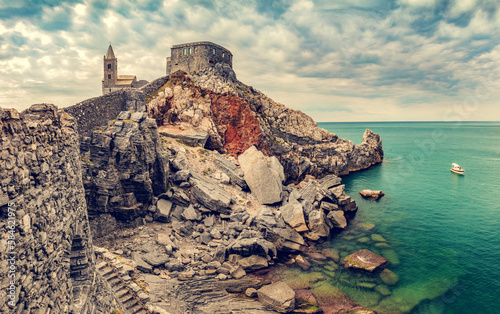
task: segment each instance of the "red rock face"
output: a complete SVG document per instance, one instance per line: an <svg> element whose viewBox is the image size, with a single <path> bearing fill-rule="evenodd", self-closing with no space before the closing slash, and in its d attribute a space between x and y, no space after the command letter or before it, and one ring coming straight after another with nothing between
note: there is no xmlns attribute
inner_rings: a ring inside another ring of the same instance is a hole
<svg viewBox="0 0 500 314"><path fill-rule="evenodd" d="M237 156L253 145L259 146L262 136L257 119L252 111L246 101L239 97L234 95L220 95L210 93L212 103L211 107L213 116L213 120L217 127L220 135L224 140L224 149L229 155Z"/></svg>

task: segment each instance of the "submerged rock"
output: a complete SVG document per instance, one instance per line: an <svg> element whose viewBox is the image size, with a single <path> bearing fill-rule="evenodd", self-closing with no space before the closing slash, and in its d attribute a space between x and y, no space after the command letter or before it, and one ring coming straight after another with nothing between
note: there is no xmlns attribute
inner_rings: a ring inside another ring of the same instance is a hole
<svg viewBox="0 0 500 314"><path fill-rule="evenodd" d="M374 272L375 270L380 269L386 266L388 261L383 257L366 249L362 249L348 256L344 260L344 267L347 269L361 270L370 272Z"/></svg>
<svg viewBox="0 0 500 314"><path fill-rule="evenodd" d="M395 273L389 270L389 269L385 269L380 273L380 277L383 282L388 285L396 285L399 280L399 276Z"/></svg>

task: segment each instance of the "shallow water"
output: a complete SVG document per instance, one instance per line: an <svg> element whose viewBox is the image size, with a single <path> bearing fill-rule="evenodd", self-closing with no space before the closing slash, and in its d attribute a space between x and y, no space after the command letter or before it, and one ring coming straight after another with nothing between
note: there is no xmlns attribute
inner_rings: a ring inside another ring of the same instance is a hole
<svg viewBox="0 0 500 314"><path fill-rule="evenodd" d="M498 313L500 290L500 236L499 232L500 214L500 122L439 123L433 122L416 123L319 123L320 127L359 144L366 127L382 136L385 157L382 164L343 178L347 193L358 203L359 210L348 230L336 236L328 245L339 250L342 258L361 248L368 248L392 261L388 268L399 276L398 284L386 287L391 295L385 296L376 291L384 291L387 295L387 290L373 287L383 285L381 278L360 278L339 268L332 277L327 277L332 284L344 290L349 296L362 305L388 313ZM382 190L386 195L378 201L363 200L358 193L362 189ZM450 172L451 162L459 163L466 171L463 177ZM387 241L385 246L372 239L372 234L380 235ZM373 230L367 232L365 223L375 224ZM359 287L361 282L373 283ZM320 266L315 269L325 271L324 266Z"/></svg>

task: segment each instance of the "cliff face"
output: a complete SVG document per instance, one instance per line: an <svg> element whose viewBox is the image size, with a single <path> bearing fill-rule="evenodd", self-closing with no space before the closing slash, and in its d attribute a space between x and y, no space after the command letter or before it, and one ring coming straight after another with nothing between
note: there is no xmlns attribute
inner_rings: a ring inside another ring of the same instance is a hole
<svg viewBox="0 0 500 314"><path fill-rule="evenodd" d="M382 142L379 136L367 129L361 145L354 145L351 141L342 139L318 127L312 119L302 112L290 109L274 101L260 92L236 80L234 73L229 67L219 64L213 68L209 68L190 76L182 72L172 74L169 81L159 91L154 99L147 104L148 115L155 119L159 125L174 125L181 129L193 127L208 133L207 148L237 156L253 145L266 154L277 156L284 167L288 182L298 182L308 174L320 177L329 174L345 175L352 171L364 169L382 161L383 157Z"/></svg>
<svg viewBox="0 0 500 314"><path fill-rule="evenodd" d="M95 260L87 215L84 190L81 173L78 135L75 129L75 121L66 113L52 105L38 104L19 114L15 109L0 109L0 210L2 218L0 225L0 280L1 284L0 301L0 312L27 313L66 313L70 311L81 313L100 305L94 300L99 284L91 286L94 275Z"/></svg>
<svg viewBox="0 0 500 314"><path fill-rule="evenodd" d="M138 216L144 216L149 206L153 201L153 197L166 191L168 176L168 156L161 148L155 120L147 118L147 113L123 111L105 127L99 128L93 131L90 137L83 137L81 144L84 183L87 194L88 209L91 214L111 213L125 219L132 219Z"/></svg>

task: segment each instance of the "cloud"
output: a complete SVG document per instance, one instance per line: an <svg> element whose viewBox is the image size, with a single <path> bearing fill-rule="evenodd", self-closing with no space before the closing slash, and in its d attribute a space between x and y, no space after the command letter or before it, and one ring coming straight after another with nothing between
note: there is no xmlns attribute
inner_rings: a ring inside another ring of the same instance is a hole
<svg viewBox="0 0 500 314"><path fill-rule="evenodd" d="M319 121L405 120L441 119L442 111L472 94L484 79L494 73L490 85L500 89L500 46L496 37L500 30L500 5L494 0L445 1L441 0L348 0L337 1L317 0L266 1L256 0L241 2L226 0L211 1L147 0L15 1L0 1L0 72L4 80L0 93L0 106L22 109L33 103L50 102L62 107L101 94L102 58L110 41L118 59L118 69L121 74L135 74L140 79L152 80L164 75L166 58L172 45L185 42L207 40L221 44L233 52L235 70L240 80L261 90L277 101L310 114ZM473 119L500 119L500 113L492 98L482 101L482 108L492 109L489 115L478 110Z"/></svg>

